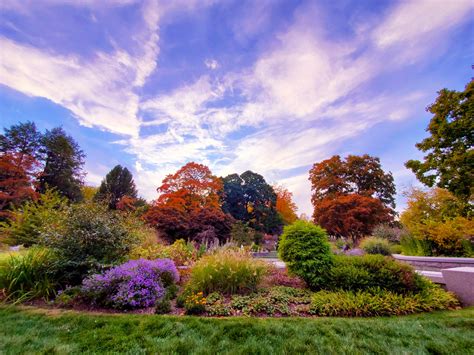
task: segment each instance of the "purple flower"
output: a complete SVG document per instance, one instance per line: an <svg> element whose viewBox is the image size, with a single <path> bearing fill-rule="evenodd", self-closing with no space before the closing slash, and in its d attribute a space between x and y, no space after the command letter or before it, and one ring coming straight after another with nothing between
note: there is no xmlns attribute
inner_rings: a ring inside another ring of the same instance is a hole
<svg viewBox="0 0 474 355"><path fill-rule="evenodd" d="M137 260L132 260L110 269L102 274L97 274L84 279L82 288L84 295L100 305L118 308L141 308L153 306L157 301L165 295L165 288L179 280L179 274L173 261L169 259L162 259L150 260L141 259Z"/></svg>

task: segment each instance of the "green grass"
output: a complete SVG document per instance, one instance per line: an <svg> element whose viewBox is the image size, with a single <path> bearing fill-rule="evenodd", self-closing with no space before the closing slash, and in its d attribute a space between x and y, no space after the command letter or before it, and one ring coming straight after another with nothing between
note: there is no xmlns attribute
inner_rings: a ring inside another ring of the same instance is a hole
<svg viewBox="0 0 474 355"><path fill-rule="evenodd" d="M472 354L474 349L474 308L411 316L387 318L316 318L312 319L296 318L277 319L235 318L221 319L148 315L105 315L80 313L72 311L44 310L25 307L4 307L0 308L0 354L29 353L93 353L112 352L178 354L192 353L201 354L225 353L230 354L293 354L298 353L359 354L363 353L392 354Z"/></svg>

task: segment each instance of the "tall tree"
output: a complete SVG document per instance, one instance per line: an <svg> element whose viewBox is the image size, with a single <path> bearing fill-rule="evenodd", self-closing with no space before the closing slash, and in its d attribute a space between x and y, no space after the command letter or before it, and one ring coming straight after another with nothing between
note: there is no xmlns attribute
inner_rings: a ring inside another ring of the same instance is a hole
<svg viewBox="0 0 474 355"><path fill-rule="evenodd" d="M277 196L276 203L276 209L281 216L285 224L290 224L294 222L298 219L296 212L297 212L297 207L292 198L293 196L289 190L282 186L274 186L274 190Z"/></svg>
<svg viewBox="0 0 474 355"><path fill-rule="evenodd" d="M276 209L277 196L271 185L268 184L262 176L251 171L247 171L240 175L232 174L222 179L224 185L223 198L223 211L232 215L235 219L248 222L250 227L256 230L268 233L274 233L279 232L283 223Z"/></svg>
<svg viewBox="0 0 474 355"><path fill-rule="evenodd" d="M13 125L9 129L4 129L4 134L0 136L0 153L15 153L20 160L19 163L21 165L24 156L29 156L37 160L40 160L40 152L42 135L37 129L35 123L29 121L15 125Z"/></svg>
<svg viewBox="0 0 474 355"><path fill-rule="evenodd" d="M127 168L120 165L117 165L108 173L103 180L95 197L96 200L100 200L107 201L109 208L116 209L119 202L123 197L127 196L133 199L137 198L137 190L131 172Z"/></svg>
<svg viewBox="0 0 474 355"><path fill-rule="evenodd" d="M381 166L379 158L365 154L361 156L349 155L343 160L337 155L314 165L310 171L309 179L312 185L312 202L314 207L321 199L334 197L343 194L358 194L364 196L378 198L385 206L395 207L395 200L394 196L396 191L392 174L384 172Z"/></svg>
<svg viewBox="0 0 474 355"><path fill-rule="evenodd" d="M421 142L416 144L417 148L426 154L422 161L416 160L410 160L406 163L406 167L412 170L420 181L430 187L437 186L448 190L466 202L473 199L474 193L474 78L466 85L465 90L460 92L453 90L444 89L438 92L438 96L435 102L426 109L433 115L427 128L430 135Z"/></svg>
<svg viewBox="0 0 474 355"><path fill-rule="evenodd" d="M81 189L84 174L82 170L84 163L85 154L71 136L67 135L65 131L61 128L56 128L46 132L42 140L42 153L44 156L44 168L39 180L39 191L43 192L50 188L55 188L62 195L73 201L78 201L82 199L82 194Z"/></svg>

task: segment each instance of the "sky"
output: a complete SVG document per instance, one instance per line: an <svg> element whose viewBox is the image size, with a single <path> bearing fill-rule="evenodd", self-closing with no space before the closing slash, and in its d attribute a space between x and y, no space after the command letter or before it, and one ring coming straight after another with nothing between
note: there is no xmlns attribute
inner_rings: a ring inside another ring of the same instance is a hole
<svg viewBox="0 0 474 355"><path fill-rule="evenodd" d="M397 210L402 210L405 203L402 191L418 184L413 174L403 166L405 161L423 157L414 145L428 135L425 130L431 116L425 110L442 88L461 90L474 75L474 0L352 0L287 1L273 0L167 0L103 0L1 0L0 5L0 120L3 128L30 119L43 131L60 125L77 141L86 154L86 183L97 186L108 171L119 163L132 171L140 194L149 200L157 198L156 189L166 174L174 172L189 161L205 164L218 176L250 170L262 174L269 183L282 185L292 191L300 213L311 214L309 171L312 165L333 155L368 154L379 157L384 169L393 173L397 187Z"/></svg>

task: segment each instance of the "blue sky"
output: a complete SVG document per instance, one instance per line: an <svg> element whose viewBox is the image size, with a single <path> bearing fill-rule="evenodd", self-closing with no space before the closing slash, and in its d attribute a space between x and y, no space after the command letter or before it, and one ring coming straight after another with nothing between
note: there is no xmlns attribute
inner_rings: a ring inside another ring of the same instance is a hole
<svg viewBox="0 0 474 355"><path fill-rule="evenodd" d="M284 185L292 191L300 212L311 214L308 172L312 164L336 154L370 154L380 157L384 168L393 172L397 186L399 211L404 205L402 191L417 181L403 165L407 159L422 157L413 145L426 136L425 128L431 116L424 111L442 87L461 90L474 74L474 4L471 0L367 1L226 0L222 1L190 0L159 1L109 0L31 0L17 1L3 0L0 4L0 119L3 126L33 119L42 130L62 125L79 143L87 155L87 182L95 186L114 165L123 164L132 170L140 193L149 200L156 198L156 188L166 174L173 172L190 160L208 165L217 176L251 169L261 174L270 182Z"/></svg>

